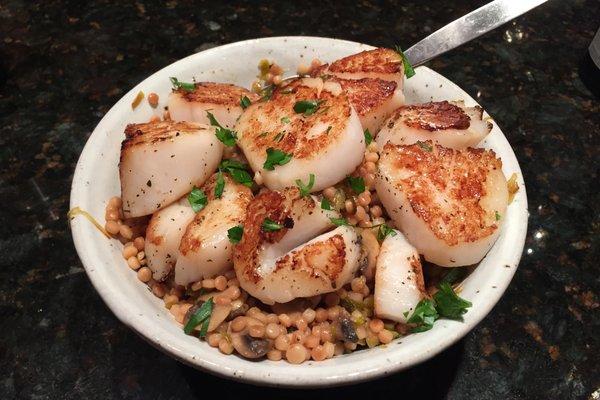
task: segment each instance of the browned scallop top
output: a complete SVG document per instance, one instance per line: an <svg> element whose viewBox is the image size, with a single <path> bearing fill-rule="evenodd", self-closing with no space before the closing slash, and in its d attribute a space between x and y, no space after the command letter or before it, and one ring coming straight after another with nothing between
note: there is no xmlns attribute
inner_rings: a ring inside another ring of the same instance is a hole
<svg viewBox="0 0 600 400"><path fill-rule="evenodd" d="M280 191L265 191L255 197L248 205L245 219L243 223L244 231L241 241L234 248L234 265L239 275L238 268L242 268L242 273L251 281L258 282L261 278L257 270L259 252L263 243L278 243L289 229L293 227L292 209L298 206L308 212L315 208L315 202L309 197L302 197L297 187L291 187ZM280 224L284 228L273 232L264 231L261 226L266 218Z"/></svg>
<svg viewBox="0 0 600 400"><path fill-rule="evenodd" d="M468 129L470 125L470 118L462 108L447 101L431 102L421 104L403 106L396 111L388 124L388 128L392 128L396 121L401 121L409 127L431 131L450 129L456 129L461 130Z"/></svg>
<svg viewBox="0 0 600 400"><path fill-rule="evenodd" d="M406 196L414 213L426 223L435 236L444 241L449 245L456 245L461 242L472 242L491 235L498 227L493 211L483 209L479 200L486 195L485 183L490 171L501 169L502 163L491 150L470 148L462 150L448 149L428 141L410 145L394 145L388 142L384 147L380 162L380 173L385 180L392 183L396 190L403 192Z"/></svg>
<svg viewBox="0 0 600 400"><path fill-rule="evenodd" d="M327 282L334 282L342 272L345 265L346 249L346 245L342 235L338 234L332 236L325 240L305 245L300 251L291 252L277 260L275 267L275 272L286 269L290 269L294 271L303 272L309 277L323 280ZM321 268L313 268L318 265Z"/></svg>
<svg viewBox="0 0 600 400"><path fill-rule="evenodd" d="M208 103L221 105L240 106L240 101L243 96L247 97L252 101L258 100L259 96L256 94L244 88L232 84L209 82L196 82L194 91L189 91L182 89L173 90L184 99L190 102Z"/></svg>
<svg viewBox="0 0 600 400"><path fill-rule="evenodd" d="M402 60L399 54L393 50L385 48L380 48L372 50L365 51L342 58L332 63L329 67L329 71L333 73L356 73L360 72L371 73L382 73L387 74L400 73L403 71Z"/></svg>
<svg viewBox="0 0 600 400"><path fill-rule="evenodd" d="M301 79L275 90L270 100L256 102L243 113L236 126L240 145L245 152L249 151L261 154L266 154L266 150L271 147L293 154L294 159L311 158L322 154L323 149L333 145L342 138L351 110L347 97L343 92L336 95L324 89L319 92L317 88L305 85ZM319 105L315 113L311 115L306 115L294 112L294 105L300 101L320 101Z"/></svg>
<svg viewBox="0 0 600 400"><path fill-rule="evenodd" d="M125 150L132 147L143 144L150 144L166 140L184 134L193 134L203 127L198 124L190 122L176 122L169 120L135 124L128 124L125 130L126 139L122 142L121 149Z"/></svg>
<svg viewBox="0 0 600 400"><path fill-rule="evenodd" d="M202 244L202 238L212 231L210 230L224 226L233 227L242 222L243 217L243 213L253 197L251 189L234 181L228 174L223 174L224 188L222 195L220 199L226 200L227 204L220 204L219 207L213 207L211 203L218 200L215 195L215 189L217 182L217 174L213 174L209 179L201 188L208 200L207 206L198 212L192 221L187 227L185 232L181 240L179 249L185 256L188 252L198 250Z"/></svg>
<svg viewBox="0 0 600 400"><path fill-rule="evenodd" d="M388 81L375 78L364 78L355 80L341 79L335 79L340 83L342 88L346 93L351 104L354 108L358 115L362 116L367 114L392 97L397 87L397 83L393 81Z"/></svg>

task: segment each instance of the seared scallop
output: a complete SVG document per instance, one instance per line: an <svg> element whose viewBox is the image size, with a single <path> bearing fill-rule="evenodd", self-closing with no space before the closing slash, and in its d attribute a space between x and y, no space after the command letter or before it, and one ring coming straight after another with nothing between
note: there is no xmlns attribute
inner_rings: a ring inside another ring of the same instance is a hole
<svg viewBox="0 0 600 400"><path fill-rule="evenodd" d="M214 128L194 123L163 121L153 123L131 124L125 129L126 139L122 142L119 166L124 215L129 218L151 214L177 200L187 193L195 186L200 186L216 169L223 153L223 144L216 138Z"/></svg>
<svg viewBox="0 0 600 400"><path fill-rule="evenodd" d="M441 101L403 106L396 111L385 123L378 135L376 141L380 147L389 142L395 144L412 144L417 142L430 140L445 147L460 149L476 146L492 129L492 123L483 120L483 110L480 106L466 107L462 101L455 102Z"/></svg>
<svg viewBox="0 0 600 400"><path fill-rule="evenodd" d="M508 203L507 181L502 171L502 163L491 150L469 148L462 150L449 149L429 142L419 142L412 145L394 145L389 143L384 146L380 158L376 186L377 193L389 215L410 241L427 260L441 266L452 267L475 264L481 260L491 247L498 236Z"/></svg>
<svg viewBox="0 0 600 400"><path fill-rule="evenodd" d="M188 121L206 124L211 124L207 116L207 111L211 112L222 126L230 129L234 127L236 121L243 111L241 104L241 98L246 97L252 102L258 100L258 95L238 86L230 84L209 82L200 82L194 84L195 88L192 92L181 88L175 90L169 95L168 108L171 119L177 121Z"/></svg>
<svg viewBox="0 0 600 400"><path fill-rule="evenodd" d="M413 312L417 304L427 295L425 290L424 279L418 251L413 247L399 231L393 230L394 234L388 235L382 243L377 260L375 278L374 306L375 316L405 323Z"/></svg>
<svg viewBox="0 0 600 400"><path fill-rule="evenodd" d="M208 204L196 214L192 222L187 226L179 247L179 255L175 267L174 275L176 284L183 285L205 278L209 278L223 273L232 268L232 246L228 237L228 230L243 222L248 204L253 196L251 190L247 187L234 181L228 174L223 174L224 188L220 198L216 198L215 189L217 182L217 174L214 174L201 188L208 198Z"/></svg>
<svg viewBox="0 0 600 400"><path fill-rule="evenodd" d="M159 281L164 279L170 272L179 255L179 247L181 239L185 232L188 225L193 219L195 214L190 205L186 197L153 214L146 231L144 252L146 256L148 267L152 270L154 279Z"/></svg>
<svg viewBox="0 0 600 400"><path fill-rule="evenodd" d="M347 94L351 104L359 116L363 129L368 129L373 136L378 132L384 121L390 116L392 112L404 103L404 96L402 92L403 74L402 58L393 50L380 48L359 53L337 60L330 65L326 64L312 71L312 76L336 81L340 83L343 89Z"/></svg>
<svg viewBox="0 0 600 400"><path fill-rule="evenodd" d="M239 146L243 151L253 170L261 174L264 184L270 189L275 190L296 185L297 179L307 183L311 174L316 177L311 192L319 191L340 181L360 164L365 150L364 136L359 120L338 83L326 82L319 78L302 78L275 90L270 100L254 103L241 116L236 126Z"/></svg>
<svg viewBox="0 0 600 400"><path fill-rule="evenodd" d="M359 240L354 228L344 226L325 233L334 226L329 219L340 215L335 212L321 209L316 199L310 196L302 197L297 188L289 188L282 191L270 191L260 194L250 203L244 224L244 232L241 242L234 247L234 267L242 288L265 304L284 303L297 298L309 297L334 291L350 281L359 266L360 250Z"/></svg>

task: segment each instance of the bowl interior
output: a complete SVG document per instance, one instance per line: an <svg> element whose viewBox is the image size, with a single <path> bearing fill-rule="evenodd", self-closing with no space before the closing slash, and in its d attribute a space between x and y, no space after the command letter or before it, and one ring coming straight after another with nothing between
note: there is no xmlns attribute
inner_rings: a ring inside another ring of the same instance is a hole
<svg viewBox="0 0 600 400"><path fill-rule="evenodd" d="M431 357L461 338L488 313L504 292L517 267L523 248L527 224L527 200L521 172L513 151L495 122L494 129L481 145L495 151L503 161L503 170L506 176L517 173L520 189L507 211L499 239L485 258L464 283L461 295L474 303L462 322L439 320L431 331L400 338L389 345L338 357L322 362L307 362L299 366L271 361L250 362L235 356L226 356L195 338L186 335L164 307L163 302L152 295L127 266L121 255L121 244L107 239L84 218L76 217L70 223L77 251L91 281L103 299L119 319L136 331L153 345L186 363L218 375L265 385L302 386L329 386L369 379L408 367ZM235 43L198 53L172 64L147 78L124 96L103 118L90 137L79 159L72 184L71 207L78 206L89 212L102 224L107 199L120 193L118 169L120 143L124 137L123 130L127 123L147 121L153 113L161 113L171 86L168 77L174 76L182 80L229 82L248 87L255 78L259 60L266 58L275 60L292 75L300 62L307 64L315 57L328 62L372 47L363 44L333 39L306 37L276 37ZM405 95L408 103L436 100L463 100L469 105L476 105L475 101L456 85L428 68L419 67L415 76L405 82ZM141 89L144 93L157 92L160 97L160 106L154 111L144 100L134 111L130 104Z"/></svg>

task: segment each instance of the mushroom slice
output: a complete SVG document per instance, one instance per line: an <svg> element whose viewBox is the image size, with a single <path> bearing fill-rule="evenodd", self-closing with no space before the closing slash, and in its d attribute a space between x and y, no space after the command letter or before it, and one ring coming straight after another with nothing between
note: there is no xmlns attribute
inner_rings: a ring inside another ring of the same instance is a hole
<svg viewBox="0 0 600 400"><path fill-rule="evenodd" d="M222 174L224 185L222 194L220 198L214 197L218 174L214 174L201 188L208 198L208 204L196 214L185 230L179 246L180 254L176 262L174 275L176 284L183 285L224 273L232 267L232 246L228 237L228 230L240 224L244 219L247 207L253 196L251 190L247 187L234 181L228 174Z"/></svg>
<svg viewBox="0 0 600 400"><path fill-rule="evenodd" d="M389 215L410 241L427 260L440 266L453 267L475 264L481 260L491 247L498 236L508 203L508 193L506 179L502 171L502 163L491 150L469 148L462 150L449 149L429 142L421 142L411 145L400 145L386 144L380 156L379 167L375 185L377 193Z"/></svg>
<svg viewBox="0 0 600 400"><path fill-rule="evenodd" d="M407 145L422 141L430 140L445 147L460 149L476 146L492 130L492 123L483 120L483 110L480 106L466 107L462 101L454 102L442 101L404 106L398 109L385 123L378 135L376 140L380 148L387 143Z"/></svg>
<svg viewBox="0 0 600 400"><path fill-rule="evenodd" d="M426 296L423 273L418 252L406 239L400 232L395 230L395 236L388 235L384 240L378 257L375 278L374 311L377 316L399 322L405 323L414 310L419 301Z"/></svg>
<svg viewBox="0 0 600 400"><path fill-rule="evenodd" d="M195 186L200 186L215 171L222 155L224 145L216 138L214 128L194 123L163 121L158 122L128 125L125 130L126 138L122 143L119 167L124 214L128 218L148 215L172 203L187 193Z"/></svg>
<svg viewBox="0 0 600 400"><path fill-rule="evenodd" d="M146 230L145 243L145 251L148 267L152 270L154 279L159 281L164 279L168 275L179 255L179 244L188 224L193 220L195 214L190 205L188 200L184 197L177 202L172 204L157 212L151 218Z"/></svg>
<svg viewBox="0 0 600 400"><path fill-rule="evenodd" d="M289 188L282 191L273 191L260 194L250 203L244 223L244 234L241 241L234 249L234 267L242 288L266 304L285 303L299 297L309 297L333 291L349 281L358 267L360 248L355 230L345 226L317 236L334 226L329 219L340 215L336 212L321 209L314 197L301 197L297 188ZM282 228L271 231L263 227L266 220L272 221Z"/></svg>
<svg viewBox="0 0 600 400"><path fill-rule="evenodd" d="M236 351L242 356L246 358L253 359L262 357L273 348L273 341L265 338L256 338L251 336L247 333L230 333L231 342Z"/></svg>
<svg viewBox="0 0 600 400"><path fill-rule="evenodd" d="M334 82L324 82L317 78L304 78L295 80L285 86L275 90L270 100L254 103L241 116L236 126L238 137L238 144L243 151L253 170L260 173L266 186L274 191L296 185L296 179L307 183L311 174L315 175L315 181L310 191L315 192L335 184L356 169L362 160L365 149L364 135L358 117L348 101L347 95L343 93L339 84ZM272 152L283 152L274 164L265 163ZM285 153L287 159L281 160ZM311 108L307 102L315 105Z"/></svg>
<svg viewBox="0 0 600 400"><path fill-rule="evenodd" d="M169 96L168 104L168 108L171 119L178 121L190 121L209 125L210 122L207 116L207 111L211 112L222 126L228 128L233 128L237 120L243 111L241 104L241 100L245 95L252 103L260 97L244 88L231 84L208 82L200 82L194 84L196 88L192 91L188 91L181 88L173 91Z"/></svg>

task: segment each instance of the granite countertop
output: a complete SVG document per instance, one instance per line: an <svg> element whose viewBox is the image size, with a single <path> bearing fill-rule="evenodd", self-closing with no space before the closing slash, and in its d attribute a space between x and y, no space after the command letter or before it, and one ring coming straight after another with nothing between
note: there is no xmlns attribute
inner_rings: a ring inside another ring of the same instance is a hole
<svg viewBox="0 0 600 400"><path fill-rule="evenodd" d="M186 367L151 347L115 318L93 289L74 250L67 222L70 183L79 153L99 119L128 90L151 73L191 53L222 44L255 37L282 35L309 35L335 37L388 47L398 43L405 47L484 2L480 1L378 2L321 2L310 5L302 2L198 2L168 1L160 5L143 1L129 3L97 1L86 6L74 1L29 2L21 0L0 2L0 244L0 398L136 399L201 398L214 388L226 397L252 395L266 398L304 398L306 392L263 389L219 379ZM359 394L375 398L524 399L600 399L600 280L600 183L598 176L600 153L600 104L580 81L577 66L598 27L600 12L597 0L553 1L509 24L428 64L473 95L503 128L521 164L528 191L530 218L525 253L509 289L490 314L464 339L440 355L412 369L380 380L351 387L321 391L321 395L351 398Z"/></svg>

